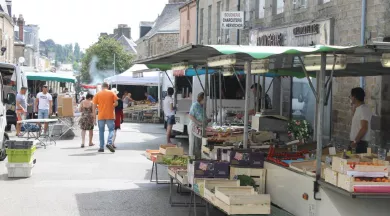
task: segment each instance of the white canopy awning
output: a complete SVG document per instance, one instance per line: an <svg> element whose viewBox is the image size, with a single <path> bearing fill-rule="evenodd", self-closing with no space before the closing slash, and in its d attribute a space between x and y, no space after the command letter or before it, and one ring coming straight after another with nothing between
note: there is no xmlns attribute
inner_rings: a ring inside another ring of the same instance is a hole
<svg viewBox="0 0 390 216"><path fill-rule="evenodd" d="M155 72L145 73L144 72L143 77L134 77L133 74L136 73L148 71L149 69L146 65L142 64L136 64L131 67L131 68L124 72L118 75L109 77L105 79L104 80L104 81L114 85L129 85L150 86L158 86L159 82L159 73L161 72L153 70Z"/></svg>

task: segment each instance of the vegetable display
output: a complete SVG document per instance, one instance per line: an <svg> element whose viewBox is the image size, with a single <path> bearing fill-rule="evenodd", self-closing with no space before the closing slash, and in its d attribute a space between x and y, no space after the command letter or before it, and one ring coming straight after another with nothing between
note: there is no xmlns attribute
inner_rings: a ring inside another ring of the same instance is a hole
<svg viewBox="0 0 390 216"><path fill-rule="evenodd" d="M169 165L182 166L186 166L188 162L188 158L186 157L175 157L173 158L163 158L163 164Z"/></svg>
<svg viewBox="0 0 390 216"><path fill-rule="evenodd" d="M257 187L257 186L253 178L249 176L245 175L239 175L238 174L237 179L240 180L240 186L251 186L255 188Z"/></svg>

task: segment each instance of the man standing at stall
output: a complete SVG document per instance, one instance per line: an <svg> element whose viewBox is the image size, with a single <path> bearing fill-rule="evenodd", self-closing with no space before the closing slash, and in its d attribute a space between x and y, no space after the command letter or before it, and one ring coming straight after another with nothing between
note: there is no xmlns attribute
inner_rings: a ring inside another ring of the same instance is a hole
<svg viewBox="0 0 390 216"><path fill-rule="evenodd" d="M45 83L42 88L42 92L37 93L36 104L38 112L38 119L48 119L49 117L52 113L52 109L53 105L52 104L53 102L52 97L50 93L48 93L48 87ZM44 134L47 134L48 124L49 123L45 123L44 126Z"/></svg>
<svg viewBox="0 0 390 216"><path fill-rule="evenodd" d="M372 113L368 105L364 104L365 94L363 89L359 87L352 89L350 97L352 108L353 117L352 120L350 136L351 144L352 147L356 148L356 153L367 153L368 142L370 141L370 137L371 123Z"/></svg>
<svg viewBox="0 0 390 216"><path fill-rule="evenodd" d="M167 124L167 144L172 143L171 140L171 136L172 128L175 123L175 117L174 104L172 96L174 93L174 89L171 87L170 86L167 90L167 94L168 93L163 102L163 109L165 117Z"/></svg>
<svg viewBox="0 0 390 216"><path fill-rule="evenodd" d="M255 97L258 93L259 94L257 98L258 98L258 105L261 109L261 102L262 90L262 86L256 83L251 86L252 94L250 98L250 106L249 115L255 115L257 111L255 109ZM265 94L265 109L272 109L272 106L271 99L268 94Z"/></svg>

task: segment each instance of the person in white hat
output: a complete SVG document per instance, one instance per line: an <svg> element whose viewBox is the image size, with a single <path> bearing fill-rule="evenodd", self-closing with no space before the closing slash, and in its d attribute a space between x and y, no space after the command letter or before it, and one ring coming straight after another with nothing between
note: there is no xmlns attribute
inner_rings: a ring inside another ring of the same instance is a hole
<svg viewBox="0 0 390 216"><path fill-rule="evenodd" d="M116 148L115 143L116 138L117 134L117 130L122 128L120 127L123 122L123 102L120 96L119 97L119 92L116 88L112 88L112 90L118 97L118 104L115 108L115 129L112 144L113 148Z"/></svg>

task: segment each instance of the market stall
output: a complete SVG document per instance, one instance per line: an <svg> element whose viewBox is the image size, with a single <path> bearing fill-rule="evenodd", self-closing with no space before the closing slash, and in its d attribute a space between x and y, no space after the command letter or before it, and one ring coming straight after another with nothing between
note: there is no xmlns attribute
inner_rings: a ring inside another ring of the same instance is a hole
<svg viewBox="0 0 390 216"><path fill-rule="evenodd" d="M292 75L304 77L316 76L320 87L316 92L309 81L317 99L317 107L316 135L317 145L303 145L307 142L301 140L295 141L279 146L274 138L263 140L264 146L268 146L267 157L263 167L267 170L265 192L271 195L272 202L295 215L363 215L387 215L390 210L388 203L390 194L387 190L388 186L388 162L378 161L367 155L348 156L356 160L347 160L344 156L333 152L332 148L323 153L323 112L326 95L325 86L325 77L342 76L385 75L390 73L381 65L380 61L387 62L386 49L381 49L377 46L357 47L338 47L326 46L304 47L256 47L234 46L197 46L189 45L172 54L167 54L149 59L143 62L156 64L184 62L195 65L202 65L206 64L211 67L224 67L228 66L241 67L246 66L245 70L247 74L246 84L246 107L248 107L248 87L250 83L251 72L271 72L282 75ZM241 164L244 158L249 161L248 167L253 166L250 161L257 155L255 150L247 150L247 152L241 152L233 147L229 147L230 150L215 150L217 161L199 162L204 163L213 163L213 167L219 166L218 163L234 159L239 161L235 163L230 163L230 172L232 172L232 165ZM204 166L190 166L196 161L187 165L187 178L194 183L192 188L196 193L196 178L194 170ZM245 118L243 146L246 150L249 146L248 109L246 109ZM265 125L270 118L260 114L253 117L252 122L257 119L259 126ZM269 64L270 60L275 63L279 57L292 60L296 57L300 64L296 65L288 62ZM325 183L327 177L326 173L330 173L339 182ZM211 193L211 199L215 205L222 200L215 198L216 193ZM363 63L355 60L362 57L370 57L370 61ZM204 121L202 136L203 141L207 136L206 125ZM358 177L354 174L347 173L350 171L363 172L364 177ZM202 188L207 188L207 182L213 180L202 180ZM200 173L209 171L206 164ZM217 185L211 186L207 189L213 190L218 187L219 181ZM208 81L206 76L205 89L208 90ZM326 179L321 181L321 174ZM330 157L333 162L330 167ZM310 152L316 153L310 156ZM309 57L304 59L300 56ZM206 75L208 70L206 65Z"/></svg>

